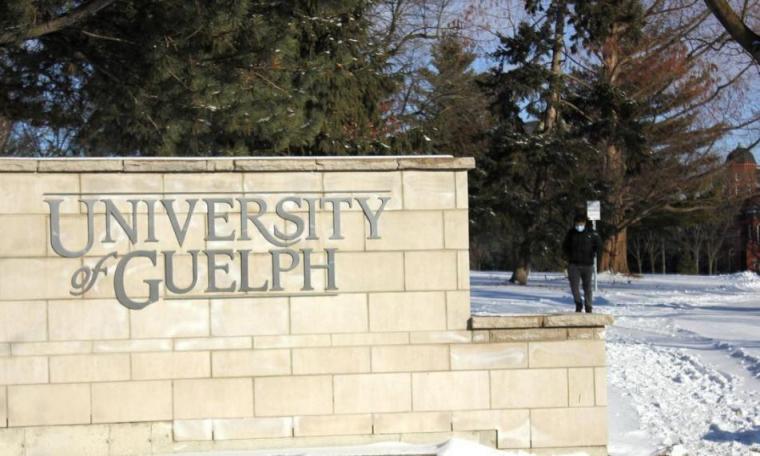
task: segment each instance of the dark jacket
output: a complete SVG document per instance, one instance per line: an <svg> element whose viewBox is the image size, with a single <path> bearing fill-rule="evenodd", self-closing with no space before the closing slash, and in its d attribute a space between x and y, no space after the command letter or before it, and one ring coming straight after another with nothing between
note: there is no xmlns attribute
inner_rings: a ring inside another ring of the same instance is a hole
<svg viewBox="0 0 760 456"><path fill-rule="evenodd" d="M570 264L583 265L592 265L595 257L601 249L601 240L597 233L588 227L582 232L578 232L573 228L569 230L565 237L563 244L563 250L565 257Z"/></svg>

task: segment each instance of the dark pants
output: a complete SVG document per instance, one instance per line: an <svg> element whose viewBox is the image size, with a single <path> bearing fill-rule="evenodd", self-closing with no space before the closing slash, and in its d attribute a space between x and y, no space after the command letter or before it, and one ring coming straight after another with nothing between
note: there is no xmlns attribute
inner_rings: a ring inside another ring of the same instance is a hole
<svg viewBox="0 0 760 456"><path fill-rule="evenodd" d="M592 282L593 266L587 265L570 264L568 268L568 275L573 296L574 301L576 305L576 311L581 312L583 305L581 299L579 287L582 280L585 302L585 309L588 313L592 312L593 297L592 292Z"/></svg>

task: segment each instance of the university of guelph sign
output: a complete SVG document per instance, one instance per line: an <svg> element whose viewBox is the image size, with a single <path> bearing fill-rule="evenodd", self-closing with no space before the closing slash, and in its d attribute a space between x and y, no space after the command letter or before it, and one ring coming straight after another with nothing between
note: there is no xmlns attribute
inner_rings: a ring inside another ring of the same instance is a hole
<svg viewBox="0 0 760 456"><path fill-rule="evenodd" d="M74 272L71 278L71 295L82 295L112 268L114 297L128 309L140 309L159 300L161 284L173 295L183 295L202 285L205 297L235 297L250 293L308 293L314 291L312 275L315 270L326 271L327 279L322 293L335 293L339 288L335 259L338 249L326 248L317 252L310 248L295 248L300 242L320 240L315 220L319 210L332 214L332 225L328 235L330 240L342 240L341 211L350 208L360 208L369 229L368 239L380 239L379 220L391 197L365 192L366 196L312 197L285 195L269 205L262 195L251 194L192 197L186 194L180 197L160 197L136 194L126 200L130 209L122 211L108 195L48 194L45 200L49 207L51 249L59 256L69 258L85 257L98 242L104 247L115 246L113 230L121 230L132 245L149 245L160 241L156 234L156 221L159 216L168 218L176 243L181 249L187 238L193 217L206 216L206 241L247 241L258 235L271 247L268 252L271 260L266 280L256 280L256 271L251 271L251 249L191 249L180 252L191 258L192 278L189 284L178 284L175 275L177 250L159 250L139 249L123 254L112 251L104 255L92 266L83 266ZM61 221L61 205L70 198L74 198L86 214L86 241L83 247L65 245ZM129 265L138 266L152 268L157 278L143 279L147 298L130 296L124 281ZM300 264L303 270L303 287L299 290L284 290L282 275L296 269ZM293 230L282 230L276 226L269 227L261 220L264 215L272 215L292 226ZM218 273L229 274L233 262L240 276L222 286L217 281ZM232 213L239 214L240 224L233 229L222 230L220 224L228 222ZM95 217L104 217L104 233L95 233ZM200 268L206 268L207 283L198 284Z"/></svg>

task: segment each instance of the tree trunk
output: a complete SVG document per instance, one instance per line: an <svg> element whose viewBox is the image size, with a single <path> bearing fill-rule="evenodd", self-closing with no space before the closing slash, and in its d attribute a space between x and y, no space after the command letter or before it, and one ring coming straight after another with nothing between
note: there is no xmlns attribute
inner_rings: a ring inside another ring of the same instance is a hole
<svg viewBox="0 0 760 456"><path fill-rule="evenodd" d="M517 261L514 266L512 275L509 281L512 283L516 283L520 285L527 285L529 275L531 266L531 251L532 243L529 239L525 239L521 244L518 252Z"/></svg>
<svg viewBox="0 0 760 456"><path fill-rule="evenodd" d="M644 254L643 249L643 242L641 236L641 234L637 234L633 239L631 243L632 247L630 250L631 254L633 255L636 262L638 273L639 275L643 274L643 258Z"/></svg>
<svg viewBox="0 0 760 456"><path fill-rule="evenodd" d="M665 242L664 238L661 242L661 246L662 264L662 275L666 274L666 255Z"/></svg>
<svg viewBox="0 0 760 456"><path fill-rule="evenodd" d="M656 241L653 237L649 237L649 234L646 243L647 241L647 253L649 258L650 266L650 273L656 273L656 267L657 247Z"/></svg>
<svg viewBox="0 0 760 456"><path fill-rule="evenodd" d="M522 266L520 266L515 268L510 279L510 283L515 283L519 285L527 285L528 278L529 274L529 268Z"/></svg>
<svg viewBox="0 0 760 456"><path fill-rule="evenodd" d="M0 154L5 154L6 145L10 138L12 123L9 119L1 115L0 116Z"/></svg>
<svg viewBox="0 0 760 456"><path fill-rule="evenodd" d="M625 190L625 181L626 165L623 152L611 137L607 143L604 155L604 166L603 171L610 184L609 200L612 204L612 215L609 223L618 230L605 243L600 264L602 270L610 270L620 273L629 273L627 257L627 229L618 227L626 226L622 222L624 218L623 207L623 198ZM620 50L619 45L618 27L613 26L612 32L603 45L601 50L604 69L604 76L612 87L616 87L619 73ZM617 125L617 115L612 111L610 120L613 125Z"/></svg>
<svg viewBox="0 0 760 456"><path fill-rule="evenodd" d="M606 240L604 243L599 269L603 271L607 270L625 274L629 273L627 254L627 230L623 229Z"/></svg>
<svg viewBox="0 0 760 456"><path fill-rule="evenodd" d="M558 107L560 99L561 78L562 74L561 59L564 47L565 13L565 2L561 0L556 2L556 9L554 32L554 40L552 54L551 72L549 90L550 92L544 117L544 132L550 131L556 126L558 118Z"/></svg>
<svg viewBox="0 0 760 456"><path fill-rule="evenodd" d="M611 185L610 195L609 199L613 207L610 223L613 227L621 226L624 214L622 213L625 172L625 165L622 151L616 144L607 144L605 156L604 171ZM625 274L629 273L627 257L627 228L617 230L612 236L605 241L599 268Z"/></svg>

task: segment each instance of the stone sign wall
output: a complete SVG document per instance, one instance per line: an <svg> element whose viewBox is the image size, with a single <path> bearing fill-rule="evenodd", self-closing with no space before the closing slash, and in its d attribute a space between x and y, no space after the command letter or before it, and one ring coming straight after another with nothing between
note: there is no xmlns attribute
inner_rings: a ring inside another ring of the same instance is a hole
<svg viewBox="0 0 760 456"><path fill-rule="evenodd" d="M467 173L475 164L471 159L428 157L280 159L0 159L0 455L139 455L211 450L350 444L392 440L439 441L455 434L503 448L518 448L538 454L606 454L606 377L603 327L610 322L600 316L470 317Z"/></svg>

